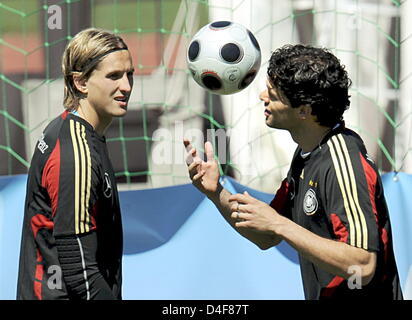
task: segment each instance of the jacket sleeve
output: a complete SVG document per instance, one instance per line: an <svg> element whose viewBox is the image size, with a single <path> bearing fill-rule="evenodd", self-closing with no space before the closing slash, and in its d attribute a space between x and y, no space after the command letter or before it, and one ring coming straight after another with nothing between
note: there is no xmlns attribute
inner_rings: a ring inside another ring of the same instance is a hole
<svg viewBox="0 0 412 320"><path fill-rule="evenodd" d="M372 251L379 251L379 238L376 200L381 192L379 182L379 175L375 169L373 164L354 142L348 141L341 135L336 135L328 141L330 156L330 165L325 174L324 196L325 202L325 209L337 240L344 242L350 245Z"/></svg>
<svg viewBox="0 0 412 320"><path fill-rule="evenodd" d="M56 243L58 255L64 281L68 291L70 299L79 300L77 299L92 300L116 300L108 284L99 270L96 257L97 253L97 236L96 232L92 232L84 235L79 235L56 237Z"/></svg>
<svg viewBox="0 0 412 320"><path fill-rule="evenodd" d="M97 158L93 156L92 149L91 140L86 131L84 125L73 120L69 120L68 124L62 130L52 153L44 167L42 175L42 185L47 191L50 198L54 227L53 232L54 236L77 235L88 233L96 228L93 209L98 197L98 191L102 183L101 174L99 174L99 163Z"/></svg>

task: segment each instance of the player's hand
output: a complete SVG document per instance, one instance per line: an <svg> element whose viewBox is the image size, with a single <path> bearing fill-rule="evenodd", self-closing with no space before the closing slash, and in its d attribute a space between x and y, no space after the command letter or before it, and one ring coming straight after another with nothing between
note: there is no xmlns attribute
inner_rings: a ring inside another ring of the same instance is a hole
<svg viewBox="0 0 412 320"><path fill-rule="evenodd" d="M217 162L214 158L214 153L212 145L208 140L205 144L206 162L201 159L198 155L196 150L191 144L189 140L185 139L183 140L187 153L186 162L188 166L189 174L193 184L195 186L202 192L207 195L213 195L217 190L220 176Z"/></svg>
<svg viewBox="0 0 412 320"><path fill-rule="evenodd" d="M265 233L276 234L277 227L279 220L281 217L274 209L267 204L254 198L246 192L243 194L235 194L230 196L229 200L232 204L230 208L231 210L231 218L236 220L235 226L239 228L245 228L252 229L259 232Z"/></svg>

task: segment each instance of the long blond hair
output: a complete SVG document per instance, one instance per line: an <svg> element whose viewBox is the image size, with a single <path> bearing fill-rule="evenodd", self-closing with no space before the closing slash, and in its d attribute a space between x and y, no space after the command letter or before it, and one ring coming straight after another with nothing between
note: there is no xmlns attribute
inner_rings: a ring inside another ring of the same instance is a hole
<svg viewBox="0 0 412 320"><path fill-rule="evenodd" d="M73 37L67 46L63 54L62 61L62 70L64 78L64 107L69 110L76 109L83 94L77 90L73 80L73 74L80 74L80 80L88 79L99 63L108 53L118 50L128 49L122 38L108 31L94 28L90 28L81 31Z"/></svg>

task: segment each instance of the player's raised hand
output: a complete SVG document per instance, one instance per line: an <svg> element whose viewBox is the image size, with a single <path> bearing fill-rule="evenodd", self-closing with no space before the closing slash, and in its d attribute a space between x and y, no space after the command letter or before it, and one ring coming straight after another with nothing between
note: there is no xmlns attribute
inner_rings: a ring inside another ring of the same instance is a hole
<svg viewBox="0 0 412 320"><path fill-rule="evenodd" d="M187 153L186 162L188 166L189 174L193 184L202 192L208 195L213 194L217 189L220 175L219 174L218 164L214 157L214 153L212 144L208 140L205 144L206 161L200 158L198 154L196 149L192 146L189 140L185 139L183 140Z"/></svg>

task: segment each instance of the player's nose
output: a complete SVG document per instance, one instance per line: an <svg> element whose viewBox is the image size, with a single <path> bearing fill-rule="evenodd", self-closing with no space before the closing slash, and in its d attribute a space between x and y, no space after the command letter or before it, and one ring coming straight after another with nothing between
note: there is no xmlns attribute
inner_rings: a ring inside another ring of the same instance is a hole
<svg viewBox="0 0 412 320"><path fill-rule="evenodd" d="M266 106L269 102L269 98L268 91L267 89L265 90L264 90L260 93L259 98L259 99L265 103Z"/></svg>
<svg viewBox="0 0 412 320"><path fill-rule="evenodd" d="M125 92L130 92L132 89L133 83L133 79L131 78L125 73L120 81L120 88L119 86L120 91Z"/></svg>

